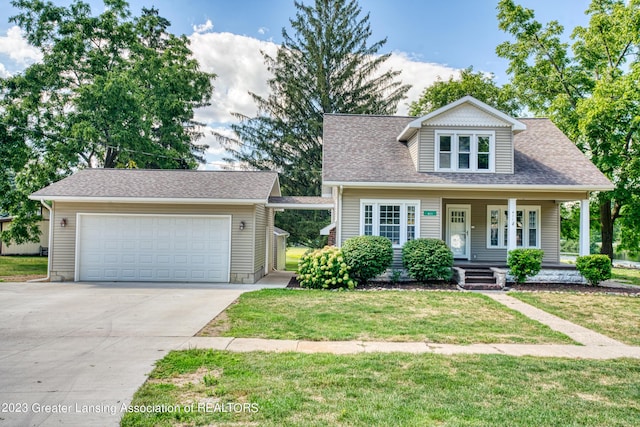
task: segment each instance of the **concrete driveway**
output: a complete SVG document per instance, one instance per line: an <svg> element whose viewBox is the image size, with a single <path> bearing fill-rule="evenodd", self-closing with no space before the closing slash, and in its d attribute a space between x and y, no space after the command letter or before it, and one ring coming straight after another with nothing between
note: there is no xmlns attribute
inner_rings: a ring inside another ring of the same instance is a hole
<svg viewBox="0 0 640 427"><path fill-rule="evenodd" d="M145 380L157 360L173 349L182 345L243 292L266 287L257 285L113 284L55 283L0 283L0 425L15 426L63 425L94 426L119 425L123 407L129 404L134 393Z"/></svg>

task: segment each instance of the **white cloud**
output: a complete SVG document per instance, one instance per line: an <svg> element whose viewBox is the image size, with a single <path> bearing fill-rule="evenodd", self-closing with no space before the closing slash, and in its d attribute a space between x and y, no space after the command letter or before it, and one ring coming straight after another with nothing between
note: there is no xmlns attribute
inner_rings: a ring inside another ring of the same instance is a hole
<svg viewBox="0 0 640 427"><path fill-rule="evenodd" d="M258 29L258 33L262 35L263 35L270 31L269 28L265 27L261 27Z"/></svg>
<svg viewBox="0 0 640 427"><path fill-rule="evenodd" d="M198 110L195 118L203 123L229 124L238 120L230 114L234 112L249 116L255 116L257 109L249 91L265 97L269 92L267 81L271 76L265 65L261 50L273 56L279 46L271 42L262 41L255 38L227 33L191 34L191 47L203 70L216 73L218 77L214 81L215 87L210 107ZM408 92L406 100L399 104L397 114L407 115L409 103L418 99L424 88L436 81L438 77L447 80L449 76L459 74L459 70L440 64L423 62L411 55L403 52L394 52L381 68L382 72L391 69L403 71L399 77L404 84L409 84L413 87Z"/></svg>
<svg viewBox="0 0 640 427"><path fill-rule="evenodd" d="M21 66L27 66L42 59L42 53L35 47L31 46L23 36L21 28L17 26L13 26L7 30L7 36L0 36L0 54L4 54Z"/></svg>
<svg viewBox="0 0 640 427"><path fill-rule="evenodd" d="M193 29L194 33L196 33L200 34L205 33L213 29L213 24L211 20L207 18L207 20L204 24L198 25L193 25Z"/></svg>
<svg viewBox="0 0 640 427"><path fill-rule="evenodd" d="M228 124L236 121L231 113L238 113L250 116L256 115L257 111L254 101L249 91L265 97L268 93L267 81L271 76L264 63L264 58L260 52L264 51L270 55L275 55L277 48L276 44L259 40L254 38L228 33L215 33L199 34L195 33L190 36L192 50L195 57L199 62L202 70L215 73L217 77L214 81L214 90L211 101L211 106L197 111L196 120L206 123Z"/></svg>
<svg viewBox="0 0 640 427"><path fill-rule="evenodd" d="M11 73L5 68L4 64L0 63L0 78L6 78L11 76Z"/></svg>
<svg viewBox="0 0 640 427"><path fill-rule="evenodd" d="M432 84L439 78L443 80L448 80L450 76L458 76L460 71L442 64L422 62L411 58L411 55L403 52L393 52L383 66L381 72L390 69L401 71L399 78L404 84L409 84L413 87L407 92L407 98L399 103L397 114L405 116L408 112L408 107L410 103L418 99L426 87Z"/></svg>

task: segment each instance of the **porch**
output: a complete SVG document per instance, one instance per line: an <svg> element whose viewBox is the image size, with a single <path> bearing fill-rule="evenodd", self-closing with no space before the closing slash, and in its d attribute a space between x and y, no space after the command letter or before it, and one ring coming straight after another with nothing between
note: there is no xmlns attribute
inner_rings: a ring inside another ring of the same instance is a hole
<svg viewBox="0 0 640 427"><path fill-rule="evenodd" d="M461 288L469 290L503 290L509 283L513 283L513 278L509 275L506 263L493 263L465 261L455 260L453 267L454 272L453 279ZM585 283L584 279L577 270L574 265L557 262L543 262L541 271L535 276L527 279L527 283L570 283L581 284Z"/></svg>

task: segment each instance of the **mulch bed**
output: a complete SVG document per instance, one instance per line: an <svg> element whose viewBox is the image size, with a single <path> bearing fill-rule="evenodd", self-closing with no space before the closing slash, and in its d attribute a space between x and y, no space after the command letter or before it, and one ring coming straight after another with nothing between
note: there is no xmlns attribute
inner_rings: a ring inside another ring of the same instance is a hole
<svg viewBox="0 0 640 427"><path fill-rule="evenodd" d="M640 287L634 288L614 288L602 286L594 286L579 284L549 283L551 284L529 284L519 285L511 284L508 290L521 291L573 292L592 293L636 294L640 294ZM376 281L363 286L358 286L355 290L385 290L389 289L410 290L450 290L454 291L459 289L455 283L443 282L437 282L426 284L418 282L403 282L399 284L395 284L391 282ZM287 288L296 289L302 288L294 275L288 283Z"/></svg>

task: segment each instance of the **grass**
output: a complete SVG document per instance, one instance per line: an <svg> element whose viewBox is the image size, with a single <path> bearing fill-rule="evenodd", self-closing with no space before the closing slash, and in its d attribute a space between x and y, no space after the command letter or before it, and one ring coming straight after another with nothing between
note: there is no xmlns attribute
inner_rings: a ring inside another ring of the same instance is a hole
<svg viewBox="0 0 640 427"><path fill-rule="evenodd" d="M614 267L612 270L612 279L618 280L622 282L637 286L640 286L640 269L623 268Z"/></svg>
<svg viewBox="0 0 640 427"><path fill-rule="evenodd" d="M235 353L207 350L190 350L170 353L158 363L147 382L135 394L132 405L143 407L150 405L176 405L176 412L125 413L121 426L248 425L273 426L383 426L597 426L636 426L640 415L640 360L593 361L488 355L374 354L343 355L284 353ZM236 408L222 413L221 408Z"/></svg>
<svg viewBox="0 0 640 427"><path fill-rule="evenodd" d="M334 292L310 290L269 289L242 294L237 303L228 308L222 319L214 320L210 327L225 336L336 341L345 340L426 341L430 342L462 344L477 343L573 343L572 339L511 310L481 294L452 292L408 291Z"/></svg>
<svg viewBox="0 0 640 427"><path fill-rule="evenodd" d="M555 315L623 342L632 345L640 345L640 298L636 297L581 293L549 293L545 292L529 293L510 292L509 294L523 301Z"/></svg>
<svg viewBox="0 0 640 427"><path fill-rule="evenodd" d="M300 258L310 249L306 247L288 247L286 251L286 263L285 267L286 271L297 271Z"/></svg>
<svg viewBox="0 0 640 427"><path fill-rule="evenodd" d="M25 256L0 256L0 281L13 277L36 276L47 276L47 257Z"/></svg>

